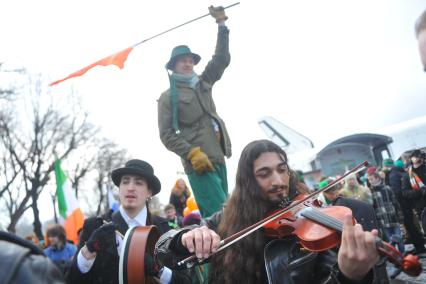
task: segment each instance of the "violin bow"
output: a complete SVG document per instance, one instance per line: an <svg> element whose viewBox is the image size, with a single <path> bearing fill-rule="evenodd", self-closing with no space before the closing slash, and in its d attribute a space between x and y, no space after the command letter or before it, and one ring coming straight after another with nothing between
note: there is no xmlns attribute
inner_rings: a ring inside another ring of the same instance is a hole
<svg viewBox="0 0 426 284"><path fill-rule="evenodd" d="M310 199L329 189L346 178L348 175L362 171L370 165L367 161L365 161L357 165L337 179L321 189L313 192L306 196L304 199L297 201L286 207L265 218L246 228L224 239L220 242L220 246L216 252L211 254L211 256L219 252L238 241L244 238L257 230L261 228L270 222L274 221L282 216L289 211ZM178 266L186 264L189 269L194 263L188 263L197 259L196 255L194 254L178 262ZM200 263L204 260L199 260Z"/></svg>

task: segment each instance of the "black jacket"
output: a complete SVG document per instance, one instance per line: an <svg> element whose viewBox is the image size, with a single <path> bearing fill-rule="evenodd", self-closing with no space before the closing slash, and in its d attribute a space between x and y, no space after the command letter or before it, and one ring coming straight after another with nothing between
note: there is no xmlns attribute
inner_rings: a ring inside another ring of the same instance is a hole
<svg viewBox="0 0 426 284"><path fill-rule="evenodd" d="M414 168L413 166L413 172L418 175L418 176L425 185L426 183L426 165L423 161L423 164L417 168Z"/></svg>
<svg viewBox="0 0 426 284"><path fill-rule="evenodd" d="M265 245L264 251L265 269L266 276L265 283L286 284L323 283L321 284L354 283L346 278L342 274L338 269L337 262L337 255L334 251L330 250L320 253L310 252L302 249L299 243L293 235L285 238L269 240ZM175 269L183 269L176 264L190 254L181 244L180 238L183 233L189 229L185 228L180 230L172 230L161 236L156 245L155 254L157 261L162 265ZM207 219L205 223L210 228L214 230L220 221L222 212L218 212ZM357 283L372 283L373 279L373 274L371 271L362 281ZM214 279L210 279L209 284L216 283Z"/></svg>
<svg viewBox="0 0 426 284"><path fill-rule="evenodd" d="M413 190L411 185L410 178L407 172L402 177L402 185L401 198L405 201L402 203L406 206L409 206L414 209L421 210L426 207L426 190L424 189L417 190Z"/></svg>
<svg viewBox="0 0 426 284"><path fill-rule="evenodd" d="M388 184L397 197L399 196L401 191L402 191L402 178L406 173L404 169L402 168L396 167L392 167L391 171L389 173L389 184Z"/></svg>
<svg viewBox="0 0 426 284"><path fill-rule="evenodd" d="M98 252L94 263L90 270L86 273L81 273L77 265L77 256L80 250L88 239L89 239L92 233L97 227L96 217L92 217L85 220L82 231L80 235L80 241L77 253L73 261L71 268L66 276L67 283L84 284L93 284L97 283L101 284L115 284L119 282L118 278L119 270L119 256L116 249L111 252ZM166 219L152 215L147 221L147 225L156 225L161 235L171 229L170 228ZM128 228L127 224L119 211L116 212L111 215L111 221L115 223L119 232L125 235ZM183 281L174 280L181 278L179 277L188 278L182 273L177 274L173 273L173 283L187 283ZM111 234L112 242L115 242L115 235Z"/></svg>
<svg viewBox="0 0 426 284"><path fill-rule="evenodd" d="M359 200L348 198L343 197L339 197L333 201L333 205L340 206L344 206L350 208L352 212L353 216L358 223L360 223L365 231L370 231L374 229L378 229L378 224L376 219L375 212L373 206L365 202Z"/></svg>

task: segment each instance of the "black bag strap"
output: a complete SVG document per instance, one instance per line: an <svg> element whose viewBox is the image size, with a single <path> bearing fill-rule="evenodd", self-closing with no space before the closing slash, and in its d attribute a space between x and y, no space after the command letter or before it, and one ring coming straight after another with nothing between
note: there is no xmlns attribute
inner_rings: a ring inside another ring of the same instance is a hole
<svg viewBox="0 0 426 284"><path fill-rule="evenodd" d="M7 232L0 231L0 250L1 254L0 261L0 283L8 284L13 283L17 283L18 278L21 284L24 280L26 283L63 283L63 277L57 268L43 252L43 250L31 242L15 235Z"/></svg>
<svg viewBox="0 0 426 284"><path fill-rule="evenodd" d="M3 240L9 242L14 243L23 247L30 249L31 253L34 254L42 255L44 254L42 250L30 241L23 239L13 234L7 232L1 231L0 232L0 240Z"/></svg>

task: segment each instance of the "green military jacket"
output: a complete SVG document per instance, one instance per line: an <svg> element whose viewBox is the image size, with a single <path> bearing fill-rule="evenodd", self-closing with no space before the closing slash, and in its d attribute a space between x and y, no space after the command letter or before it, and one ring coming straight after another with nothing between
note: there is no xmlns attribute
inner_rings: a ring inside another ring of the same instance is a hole
<svg viewBox="0 0 426 284"><path fill-rule="evenodd" d="M215 82L220 79L224 71L230 62L229 45L229 31L227 27L223 26L219 29L215 54L199 77L199 80L194 89L181 82L176 82L178 111L178 122L180 133L176 133L172 125L172 107L170 89L162 93L158 101L158 119L160 138L166 148L180 156L186 173L190 173L194 170L187 158L190 149L199 146L203 152L207 154L212 163L225 163L224 156L231 157L231 142L224 122L217 113L212 94L212 88ZM220 142L217 138L216 133L213 127L212 118L218 124L220 133Z"/></svg>

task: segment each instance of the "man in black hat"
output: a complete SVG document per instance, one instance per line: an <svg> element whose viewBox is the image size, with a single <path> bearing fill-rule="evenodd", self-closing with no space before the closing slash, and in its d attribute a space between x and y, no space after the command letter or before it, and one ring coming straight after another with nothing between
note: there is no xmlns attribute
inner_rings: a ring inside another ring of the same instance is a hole
<svg viewBox="0 0 426 284"><path fill-rule="evenodd" d="M426 173L425 154L419 150L414 150L410 155L410 163L407 169L408 174L403 178L403 182L402 186L403 190L402 194L404 198L411 199L414 201L422 201L422 197L426 197L426 186L425 188L426 180Z"/></svg>
<svg viewBox="0 0 426 284"><path fill-rule="evenodd" d="M170 229L168 225L167 220L150 214L148 205L150 198L160 192L161 188L161 184L158 178L154 175L154 171L151 165L144 161L135 159L127 162L123 168L119 168L112 171L111 177L115 185L119 187L120 209L111 215L111 219L106 223L104 219L99 217L94 217L86 219L80 236L79 248L67 277L67 282L72 283L118 283L119 261L119 253L122 241L121 237L116 234L117 231L124 235L128 229L137 226L156 225L161 234ZM145 273L148 275L161 277L163 282L169 282L172 278L181 279L186 279L183 273L172 273L167 268L163 269L160 274L160 269L149 255L145 253Z"/></svg>
<svg viewBox="0 0 426 284"><path fill-rule="evenodd" d="M227 173L224 156L229 158L231 154L231 143L224 122L217 113L212 94L213 85L220 79L224 71L230 62L229 45L229 30L225 25L226 17L223 7L209 7L210 14L216 19L219 28L215 53L200 76L194 72L194 66L202 59L199 55L192 52L188 46L184 45L176 46L173 50L170 59L166 65L167 69L173 72L169 74L170 88L161 95L158 102L158 118L160 137L166 148L180 156L186 173L190 182L198 206L203 217L207 217L220 210L228 195L227 182Z"/></svg>
<svg viewBox="0 0 426 284"><path fill-rule="evenodd" d="M412 152L410 156L410 164L407 170L408 174L403 176L402 185L402 195L405 200L407 200L407 203L413 206L418 216L422 223L423 230L426 230L426 174L425 153L418 149ZM422 245L423 254L426 255L426 250Z"/></svg>
<svg viewBox="0 0 426 284"><path fill-rule="evenodd" d="M409 168L409 173L410 175L410 170L420 178L415 180L414 181L416 184L412 183L413 188L416 189L426 189L425 187L426 181L426 171L425 158L426 154L422 152L423 151L417 149L417 150L413 151L411 155L410 154L411 165Z"/></svg>

